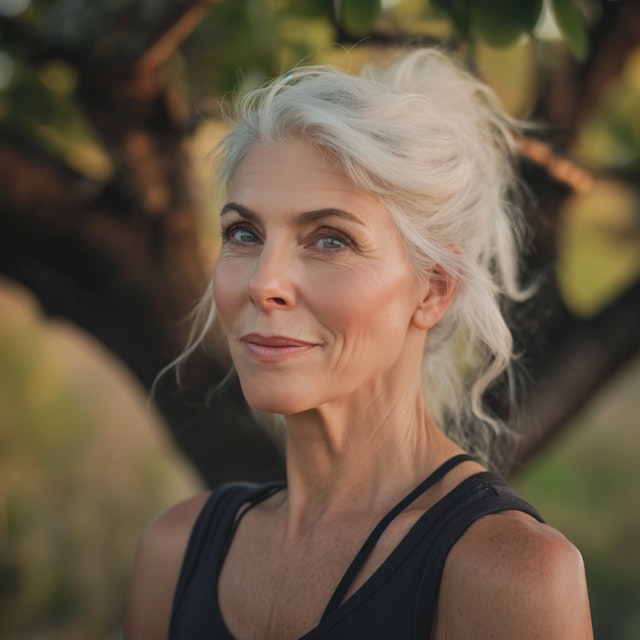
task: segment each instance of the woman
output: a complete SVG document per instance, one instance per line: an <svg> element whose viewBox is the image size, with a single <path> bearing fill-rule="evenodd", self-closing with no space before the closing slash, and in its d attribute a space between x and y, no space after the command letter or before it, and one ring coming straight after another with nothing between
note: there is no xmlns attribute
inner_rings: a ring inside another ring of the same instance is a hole
<svg viewBox="0 0 640 640"><path fill-rule="evenodd" d="M524 297L516 278L516 246L522 234L516 208L509 202L514 190L512 159L515 124L501 111L489 90L437 51L418 51L355 77L327 68L301 68L249 95L239 104L239 122L219 147L226 201L221 212L222 246L206 308L219 312L244 394L252 408L285 416L287 484L229 484L179 505L159 516L144 532L135 565L127 627L129 640L165 638L311 639L502 638L584 639L592 637L584 572L579 552L486 467L491 445L505 428L482 405L483 391L510 364L512 339L499 309L504 300Z"/></svg>

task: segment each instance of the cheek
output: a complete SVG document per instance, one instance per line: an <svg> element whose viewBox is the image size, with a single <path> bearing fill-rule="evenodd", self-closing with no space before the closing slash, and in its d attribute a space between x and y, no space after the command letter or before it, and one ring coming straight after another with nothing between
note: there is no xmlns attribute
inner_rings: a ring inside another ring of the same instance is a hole
<svg viewBox="0 0 640 640"><path fill-rule="evenodd" d="M388 331L401 330L403 326L408 325L412 307L409 303L412 293L410 279L402 272L393 273L393 268L385 273L383 270L350 270L345 273L336 273L331 277L316 278L310 285L309 290L313 292L313 305L317 316L345 339L362 336L375 342L385 337Z"/></svg>
<svg viewBox="0 0 640 640"><path fill-rule="evenodd" d="M228 320L233 313L234 307L238 304L242 289L241 270L234 268L233 264L227 261L221 260L216 265L212 282L213 296L217 311L225 324L228 325Z"/></svg>
<svg viewBox="0 0 640 640"><path fill-rule="evenodd" d="M316 317L324 320L336 330L347 330L357 324L361 316L366 314L366 310L370 305L372 283L370 278L354 269L347 269L336 268L329 270L325 269L308 277L305 289L305 296Z"/></svg>

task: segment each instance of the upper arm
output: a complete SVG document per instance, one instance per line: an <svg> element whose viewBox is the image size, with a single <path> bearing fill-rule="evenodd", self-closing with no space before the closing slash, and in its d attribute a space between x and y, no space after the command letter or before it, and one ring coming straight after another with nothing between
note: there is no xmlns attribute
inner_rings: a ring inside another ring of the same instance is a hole
<svg viewBox="0 0 640 640"><path fill-rule="evenodd" d="M578 550L558 532L547 526L511 513L483 518L453 548L443 574L437 620L437 638L505 640L515 638L530 640L590 640L593 635L583 562Z"/></svg>
<svg viewBox="0 0 640 640"><path fill-rule="evenodd" d="M207 497L207 495L192 498L173 507L162 513L149 523L143 532L137 547L130 586L125 627L125 637L129 640L163 640L167 639L174 594L186 548L192 527Z"/></svg>

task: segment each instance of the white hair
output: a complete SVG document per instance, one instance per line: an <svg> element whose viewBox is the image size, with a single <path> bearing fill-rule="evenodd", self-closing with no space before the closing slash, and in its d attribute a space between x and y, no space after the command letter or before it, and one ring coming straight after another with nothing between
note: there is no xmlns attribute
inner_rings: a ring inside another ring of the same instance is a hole
<svg viewBox="0 0 640 640"><path fill-rule="evenodd" d="M461 446L488 463L495 438L509 433L505 424L485 408L482 398L490 385L509 367L513 357L512 337L501 310L504 300L522 300L528 293L519 285L518 266L519 250L525 228L516 200L518 185L514 164L518 123L504 112L491 90L442 51L426 49L395 57L384 65L367 65L358 77L330 67L299 67L239 99L232 131L223 138L216 151L222 188L228 185L244 155L258 142L273 143L288 140L306 141L326 150L337 160L356 187L380 197L405 240L410 259L418 272L436 264L459 279L459 288L452 304L437 326L428 333L424 357L425 404L432 418ZM201 316L209 318L195 330L185 356L203 339L213 320L211 291L201 302Z"/></svg>

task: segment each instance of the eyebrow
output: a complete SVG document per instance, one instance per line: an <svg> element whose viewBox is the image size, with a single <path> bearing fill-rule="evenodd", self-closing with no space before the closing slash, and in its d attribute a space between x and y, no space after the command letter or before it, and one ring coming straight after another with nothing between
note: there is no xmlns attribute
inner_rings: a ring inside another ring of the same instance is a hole
<svg viewBox="0 0 640 640"><path fill-rule="evenodd" d="M356 223L365 226L363 221L355 215L347 211L337 208L329 207L300 213L295 216L296 222L300 224L309 223L329 217L336 217L348 220ZM238 203L232 202L228 202L222 208L220 214L221 216L228 212L233 211L237 212L242 217L253 222L259 222L260 216L250 209Z"/></svg>
<svg viewBox="0 0 640 640"><path fill-rule="evenodd" d="M228 202L223 206L221 210L220 215L221 216L231 211L237 212L240 216L253 222L257 222L259 220L259 216L255 213L246 207L237 203L233 202Z"/></svg>

